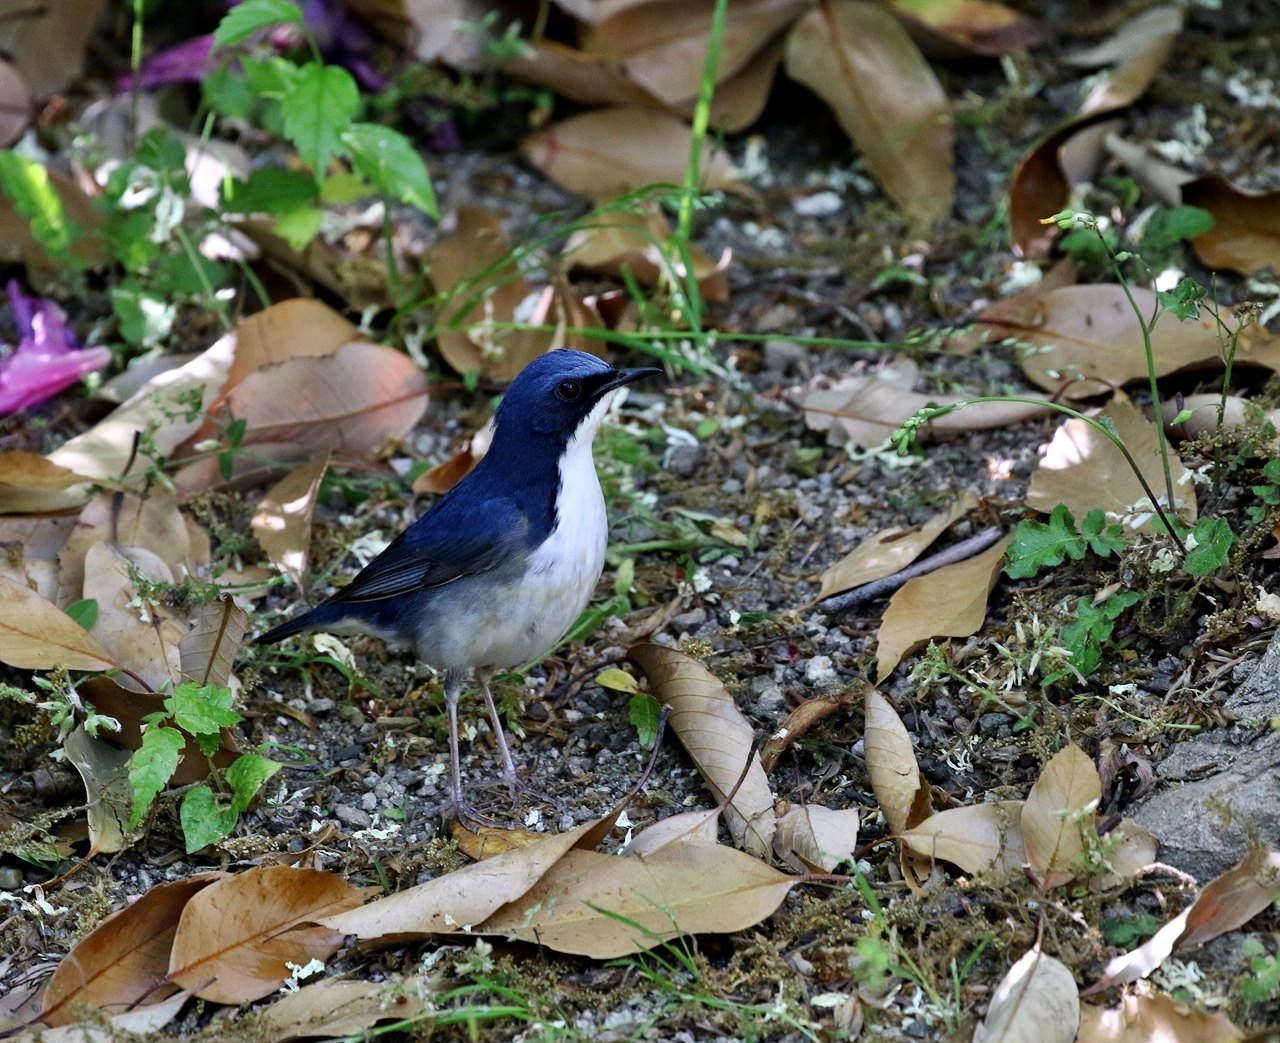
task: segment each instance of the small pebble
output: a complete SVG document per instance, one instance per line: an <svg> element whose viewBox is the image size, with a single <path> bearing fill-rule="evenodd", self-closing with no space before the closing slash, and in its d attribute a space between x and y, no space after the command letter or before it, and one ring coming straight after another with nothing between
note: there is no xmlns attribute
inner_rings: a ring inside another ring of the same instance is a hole
<svg viewBox="0 0 1280 1043"><path fill-rule="evenodd" d="M368 828L371 824L371 816L363 810L345 805L338 805L333 808L334 816L345 825L359 829Z"/></svg>

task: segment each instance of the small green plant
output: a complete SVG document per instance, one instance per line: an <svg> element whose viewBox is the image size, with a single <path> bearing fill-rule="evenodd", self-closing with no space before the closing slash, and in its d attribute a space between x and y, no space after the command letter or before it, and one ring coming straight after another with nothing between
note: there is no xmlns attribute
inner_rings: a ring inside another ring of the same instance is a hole
<svg viewBox="0 0 1280 1043"><path fill-rule="evenodd" d="M1110 944L1128 950L1135 948L1149 937L1155 934L1163 924L1160 920L1148 913L1143 913L1133 916L1121 916L1104 918L1099 926L1105 940Z"/></svg>
<svg viewBox="0 0 1280 1043"><path fill-rule="evenodd" d="M231 709L233 696L230 688L184 681L164 700L164 709L145 716L142 744L129 760L128 777L135 798L128 829L133 830L175 774L189 737L210 761L210 777L230 800L220 799L209 785L199 784L186 791L179 813L188 854L228 836L261 787L284 765L255 753L243 753L222 773L214 768L212 758L221 745L221 730L239 724L243 716Z"/></svg>
<svg viewBox="0 0 1280 1043"><path fill-rule="evenodd" d="M1012 578L1031 578L1044 568L1060 565L1068 558L1079 562L1088 550L1104 559L1120 553L1126 545L1120 524L1107 524L1104 511L1098 507L1089 511L1077 531L1074 517L1065 504L1058 504L1053 510L1047 524L1030 518L1017 524L1007 555L1008 562L1004 571Z"/></svg>
<svg viewBox="0 0 1280 1043"><path fill-rule="evenodd" d="M1262 1004L1280 998L1280 958L1276 954L1268 953L1264 945L1255 938L1245 938L1241 944L1241 953L1250 959L1250 969L1248 974L1238 981L1236 989L1239 997L1249 1004Z"/></svg>
<svg viewBox="0 0 1280 1043"><path fill-rule="evenodd" d="M1251 524L1259 525L1265 520L1268 509L1280 506L1280 459L1267 460L1262 469L1262 483L1251 487L1252 492L1259 502L1248 506L1246 516Z"/></svg>
<svg viewBox="0 0 1280 1043"><path fill-rule="evenodd" d="M1138 591L1118 591L1096 606L1090 597L1081 597L1075 605L1075 618L1063 626L1060 632L1060 643L1070 652L1072 669L1085 676L1095 673L1102 663L1104 651L1108 650L1118 621L1125 611L1142 600L1143 594Z"/></svg>

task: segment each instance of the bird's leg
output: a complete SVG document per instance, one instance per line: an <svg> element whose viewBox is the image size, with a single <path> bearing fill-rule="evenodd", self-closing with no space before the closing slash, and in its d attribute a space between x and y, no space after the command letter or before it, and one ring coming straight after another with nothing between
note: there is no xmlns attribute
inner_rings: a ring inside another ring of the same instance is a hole
<svg viewBox="0 0 1280 1043"><path fill-rule="evenodd" d="M491 692L490 682L493 670L476 668L475 674L482 691L490 716L495 735L503 758L503 779L513 800L522 792L558 808L564 811L566 805L559 799L520 780L506 739L501 717Z"/></svg>
<svg viewBox="0 0 1280 1043"><path fill-rule="evenodd" d="M496 823L477 812L463 794L459 750L458 705L463 685L463 674L449 672L445 678L444 693L449 723L450 765L451 769L452 799L458 820L466 828L477 831L480 826L494 827ZM492 707L492 702L486 682L483 689Z"/></svg>

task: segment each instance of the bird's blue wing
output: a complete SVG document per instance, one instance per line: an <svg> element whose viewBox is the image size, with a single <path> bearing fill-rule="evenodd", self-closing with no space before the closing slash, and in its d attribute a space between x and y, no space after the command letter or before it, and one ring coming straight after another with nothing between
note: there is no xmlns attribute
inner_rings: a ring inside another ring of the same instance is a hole
<svg viewBox="0 0 1280 1043"><path fill-rule="evenodd" d="M363 602L389 598L444 584L506 565L528 553L525 544L529 527L527 518L513 501L502 499L460 501L454 498L445 512L434 508L409 527L347 585L331 597L326 604Z"/></svg>

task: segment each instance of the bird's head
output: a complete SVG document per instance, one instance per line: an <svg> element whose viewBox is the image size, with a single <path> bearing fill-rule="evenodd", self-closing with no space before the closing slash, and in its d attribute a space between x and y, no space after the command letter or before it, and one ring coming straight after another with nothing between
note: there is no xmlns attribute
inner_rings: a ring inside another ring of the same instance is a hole
<svg viewBox="0 0 1280 1043"><path fill-rule="evenodd" d="M510 386L497 412L495 438L506 440L532 437L565 440L576 437L592 439L615 390L642 377L662 371L655 369L618 369L590 354L570 349L557 349L535 358L521 371Z"/></svg>

